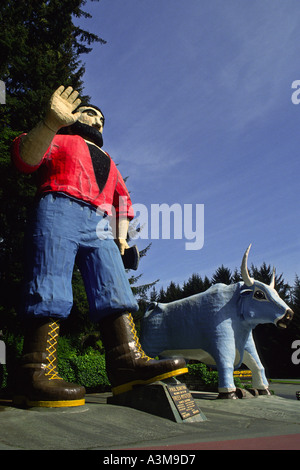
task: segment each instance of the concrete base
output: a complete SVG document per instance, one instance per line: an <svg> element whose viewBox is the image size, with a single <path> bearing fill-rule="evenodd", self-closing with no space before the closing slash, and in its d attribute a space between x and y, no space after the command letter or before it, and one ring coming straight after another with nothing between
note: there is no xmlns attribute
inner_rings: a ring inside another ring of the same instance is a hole
<svg viewBox="0 0 300 470"><path fill-rule="evenodd" d="M205 421L206 417L197 406L195 401L185 384L180 383L177 379L173 378L168 380L157 382L144 386L135 386L132 391L126 392L122 394L107 398L107 403L110 404L129 407L180 423L197 422Z"/></svg>
<svg viewBox="0 0 300 470"><path fill-rule="evenodd" d="M126 450L131 452L135 449L154 449L158 452L182 450L188 452L196 453L196 449L227 450L300 450L300 401L296 400L295 392L300 390L299 385L276 384L272 383L270 388L283 396L260 396L252 399L230 400L217 400L218 393L208 392L190 391L197 405L208 419L203 422L182 424L125 406L118 406L107 404L107 398L111 396L111 392L86 394L86 405L74 408L30 409L22 409L13 407L10 400L0 400L0 420L1 424L0 441L0 450L101 450L104 455L112 455L114 451ZM97 465L104 463L101 454L96 453ZM143 460L144 453L140 453Z"/></svg>

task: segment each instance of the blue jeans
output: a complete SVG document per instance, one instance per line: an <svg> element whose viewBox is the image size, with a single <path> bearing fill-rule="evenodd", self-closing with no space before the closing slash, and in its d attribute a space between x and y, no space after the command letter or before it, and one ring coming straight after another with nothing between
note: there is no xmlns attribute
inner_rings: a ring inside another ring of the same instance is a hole
<svg viewBox="0 0 300 470"><path fill-rule="evenodd" d="M22 310L24 315L65 318L69 315L73 304L72 285L72 277L75 260L83 278L89 304L91 320L97 322L107 315L128 310L133 312L139 309L130 287L119 251L114 241L108 217L98 212L92 206L61 193L48 193L39 200L30 220L25 240L25 248L27 257L25 283L25 297Z"/></svg>

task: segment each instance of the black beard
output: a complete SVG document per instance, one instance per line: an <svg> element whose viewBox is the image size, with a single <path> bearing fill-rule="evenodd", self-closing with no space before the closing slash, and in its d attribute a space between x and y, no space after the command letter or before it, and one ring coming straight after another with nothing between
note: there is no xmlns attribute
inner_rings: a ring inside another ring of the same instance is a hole
<svg viewBox="0 0 300 470"><path fill-rule="evenodd" d="M96 145L101 148L103 145L103 139L102 135L98 130L97 128L88 125L77 121L75 123L70 126L64 127L59 130L57 134L70 135L78 135L85 139L86 139L92 142Z"/></svg>

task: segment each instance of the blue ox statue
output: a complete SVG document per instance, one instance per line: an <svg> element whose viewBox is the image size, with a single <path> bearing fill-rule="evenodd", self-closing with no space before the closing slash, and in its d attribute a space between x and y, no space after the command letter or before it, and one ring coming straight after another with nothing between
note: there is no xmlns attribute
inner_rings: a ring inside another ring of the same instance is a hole
<svg viewBox="0 0 300 470"><path fill-rule="evenodd" d="M252 330L260 323L272 323L281 328L286 328L293 316L293 312L274 289L275 283L275 270L269 286L250 277L247 267L247 261L251 244L244 255L241 267L242 281L232 285L216 284L204 292L179 300L168 303L151 303L146 312L142 322L140 339L144 350L149 356L182 356L186 359L198 360L218 370L219 381L218 386L219 398L237 398L233 377L233 371L243 363L252 371L252 387L257 390L259 394L268 394L268 382L266 378L264 368L259 358L252 335Z"/></svg>

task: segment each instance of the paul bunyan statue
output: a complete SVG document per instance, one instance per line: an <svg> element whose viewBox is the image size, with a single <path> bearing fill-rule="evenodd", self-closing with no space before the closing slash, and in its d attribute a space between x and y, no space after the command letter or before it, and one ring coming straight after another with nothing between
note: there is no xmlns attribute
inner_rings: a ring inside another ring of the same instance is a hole
<svg viewBox="0 0 300 470"><path fill-rule="evenodd" d="M134 385L150 383L186 373L187 369L183 359L154 360L148 357L141 348L131 313L139 309L130 287L121 257L129 247L126 240L129 222L134 216L131 200L121 175L109 154L102 150L103 140L104 115L98 107L88 104L82 105L78 92L71 87L60 86L51 97L44 119L31 131L16 138L13 144L12 155L13 162L20 171L27 174L36 172L38 189L36 202L29 220L26 236L26 262L25 289L22 312L25 328L23 353L17 378L14 400L15 405L50 407L81 406L85 403L85 390L83 386L67 382L57 375L57 343L59 332L59 322L69 316L73 301L71 282L75 259L83 277L90 310L90 318L99 325L105 350L107 374L115 395L131 390ZM113 215L116 221L114 234L112 228Z"/></svg>

